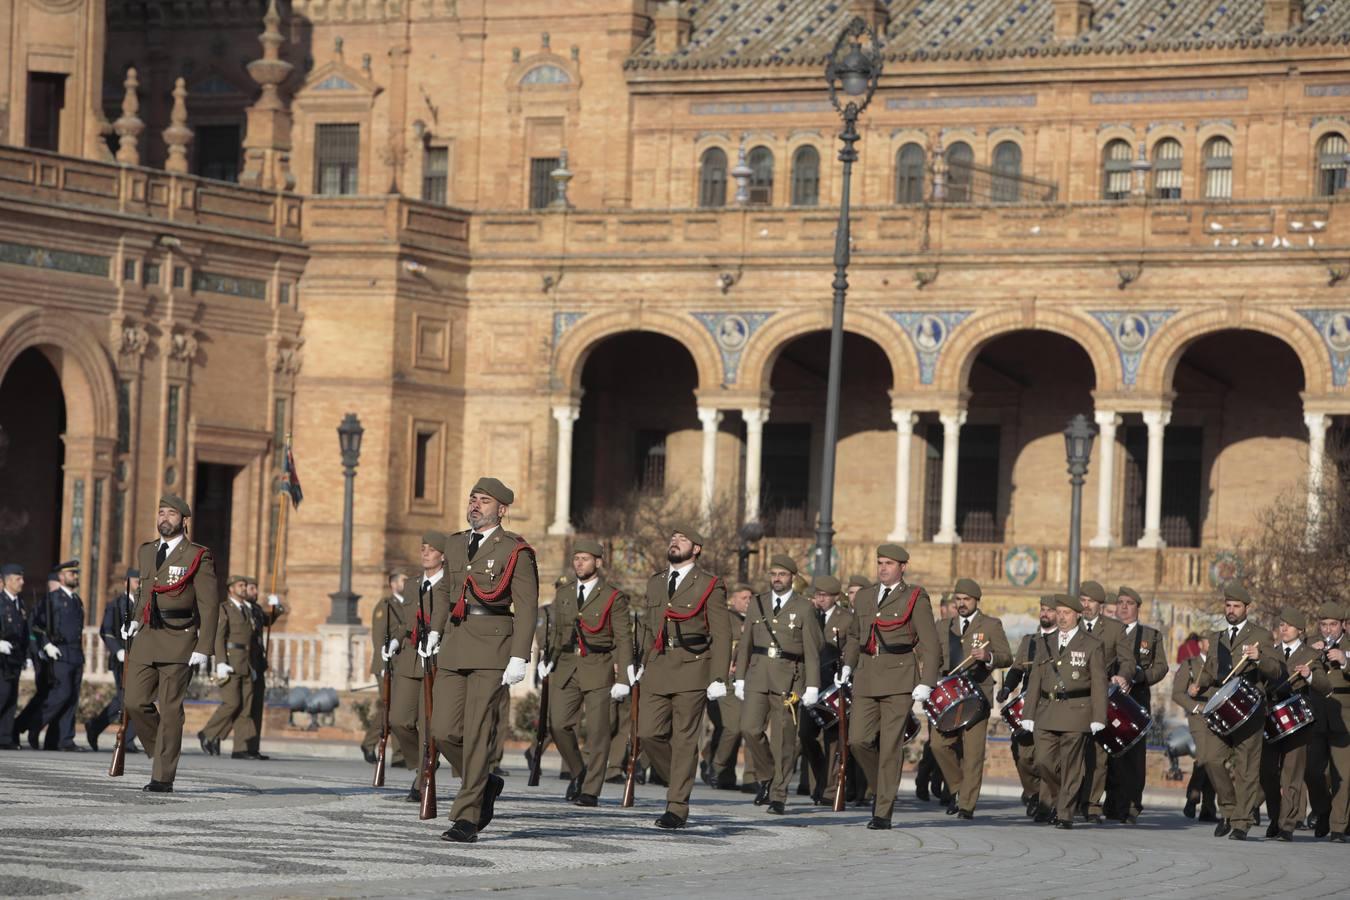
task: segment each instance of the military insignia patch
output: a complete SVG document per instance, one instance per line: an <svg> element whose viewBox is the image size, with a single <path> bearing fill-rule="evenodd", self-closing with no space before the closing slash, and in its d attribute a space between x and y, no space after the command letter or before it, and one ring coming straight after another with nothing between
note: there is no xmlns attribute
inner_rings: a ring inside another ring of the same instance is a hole
<svg viewBox="0 0 1350 900"><path fill-rule="evenodd" d="M1083 651L1071 651L1071 656L1070 660L1073 667L1082 667L1086 666L1087 653Z"/></svg>
<svg viewBox="0 0 1350 900"><path fill-rule="evenodd" d="M181 579L186 572L186 567L178 566L169 566L169 578L174 581Z"/></svg>

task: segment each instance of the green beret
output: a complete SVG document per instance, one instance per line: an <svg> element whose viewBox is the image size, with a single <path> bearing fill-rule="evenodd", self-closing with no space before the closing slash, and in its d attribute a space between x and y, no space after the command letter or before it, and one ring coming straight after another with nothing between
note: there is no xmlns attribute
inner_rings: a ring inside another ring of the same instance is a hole
<svg viewBox="0 0 1350 900"><path fill-rule="evenodd" d="M1345 607L1333 602L1326 602L1319 607L1317 611L1317 617L1320 619L1332 619L1339 620L1347 618L1347 612Z"/></svg>
<svg viewBox="0 0 1350 900"><path fill-rule="evenodd" d="M977 582L969 578L959 578L952 591L953 594L964 594L976 599L980 599L982 595L981 587Z"/></svg>
<svg viewBox="0 0 1350 900"><path fill-rule="evenodd" d="M1284 607L1280 613L1280 622L1291 626L1297 628L1301 631L1306 630L1307 617L1303 612L1293 607Z"/></svg>
<svg viewBox="0 0 1350 900"><path fill-rule="evenodd" d="M514 495L513 491L496 478L484 476L479 478L471 493L485 493L502 504L509 506L514 502Z"/></svg>
<svg viewBox="0 0 1350 900"><path fill-rule="evenodd" d="M1138 591L1128 586L1123 585L1118 588L1117 597L1129 597L1134 600L1136 604L1142 605L1142 598Z"/></svg>
<svg viewBox="0 0 1350 900"><path fill-rule="evenodd" d="M893 543L885 543L877 547L877 556L894 560L901 563L908 562L909 558L908 552L900 545Z"/></svg>
<svg viewBox="0 0 1350 900"><path fill-rule="evenodd" d="M754 590L752 586L743 582L738 582L733 584L728 593L735 593L745 591L749 591L753 593Z"/></svg>
<svg viewBox="0 0 1350 900"><path fill-rule="evenodd" d="M191 516L190 508L186 502L176 494L167 493L162 495L159 501L159 508L170 508L180 513L180 515L186 518Z"/></svg>
<svg viewBox="0 0 1350 900"><path fill-rule="evenodd" d="M677 523L670 528L672 535L677 533L683 535L687 538L694 544L702 546L704 543L704 538L700 531L687 523Z"/></svg>
<svg viewBox="0 0 1350 900"><path fill-rule="evenodd" d="M1086 597L1100 603L1106 603L1105 591L1102 585L1094 581L1085 581L1080 584L1079 595Z"/></svg>
<svg viewBox="0 0 1350 900"><path fill-rule="evenodd" d="M770 568L781 568L788 571L795 576L798 572L798 568L796 563L790 556L783 554L776 554L771 557L770 564Z"/></svg>
<svg viewBox="0 0 1350 900"><path fill-rule="evenodd" d="M1039 602L1041 608L1055 609L1057 604L1055 595L1041 595Z"/></svg>
<svg viewBox="0 0 1350 900"><path fill-rule="evenodd" d="M1083 609L1080 599L1067 594L1057 594L1053 597L1056 607L1065 607L1073 610L1081 614ZM1098 586L1099 591L1101 586Z"/></svg>
<svg viewBox="0 0 1350 900"><path fill-rule="evenodd" d="M1223 596L1225 600L1232 600L1240 602L1250 606L1254 601L1244 586L1238 582L1230 582L1223 587Z"/></svg>
<svg viewBox="0 0 1350 900"><path fill-rule="evenodd" d="M847 584L851 587L856 586L860 588L866 588L871 586L870 580L866 577L862 575L851 575Z"/></svg>
<svg viewBox="0 0 1350 900"><path fill-rule="evenodd" d="M258 586L258 581L255 577L251 576L244 576L244 579L247 584L251 586Z"/></svg>
<svg viewBox="0 0 1350 900"><path fill-rule="evenodd" d="M244 576L235 574L228 577L226 586L229 587L236 583L247 583L247 578Z"/></svg>
<svg viewBox="0 0 1350 900"><path fill-rule="evenodd" d="M833 594L839 594L842 589L841 581L833 576L827 575L821 575L815 577L812 581L812 587L815 591Z"/></svg>
<svg viewBox="0 0 1350 900"><path fill-rule="evenodd" d="M423 534L422 539L422 543L428 545L444 554L447 552L447 536L442 532L430 530Z"/></svg>
<svg viewBox="0 0 1350 900"><path fill-rule="evenodd" d="M586 553L598 558L604 558L604 550L602 545L597 541L589 539L579 539L574 542L573 549L573 553Z"/></svg>

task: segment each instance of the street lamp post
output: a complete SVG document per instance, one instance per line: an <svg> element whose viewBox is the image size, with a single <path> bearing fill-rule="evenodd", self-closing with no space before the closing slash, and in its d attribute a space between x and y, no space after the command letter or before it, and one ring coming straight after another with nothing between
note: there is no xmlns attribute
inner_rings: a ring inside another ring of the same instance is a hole
<svg viewBox="0 0 1350 900"><path fill-rule="evenodd" d="M353 625L361 623L357 614L357 603L359 596L351 591L352 573L354 480L359 460L363 429L356 414L348 412L337 429L344 472L344 500L341 557L340 566L340 583L338 591L330 595L331 609L327 624L338 625Z"/></svg>
<svg viewBox="0 0 1350 900"><path fill-rule="evenodd" d="M813 573L826 574L831 572L832 518L840 396L844 311L847 288L847 269L850 258L850 191L851 169L858 156L854 145L861 138L856 128L858 119L873 97L882 68L881 50L876 32L860 18L855 17L840 36L828 57L825 72L831 102L843 119L844 127L839 136L843 144L838 157L844 166L834 258L833 307L822 460L819 517ZM864 49L863 38L869 39L870 46Z"/></svg>
<svg viewBox="0 0 1350 900"><path fill-rule="evenodd" d="M1069 540L1069 558L1068 593L1072 596L1078 596L1080 577L1082 493L1097 427L1084 415L1079 413L1070 420L1064 432L1066 444L1066 454L1071 487L1071 520Z"/></svg>

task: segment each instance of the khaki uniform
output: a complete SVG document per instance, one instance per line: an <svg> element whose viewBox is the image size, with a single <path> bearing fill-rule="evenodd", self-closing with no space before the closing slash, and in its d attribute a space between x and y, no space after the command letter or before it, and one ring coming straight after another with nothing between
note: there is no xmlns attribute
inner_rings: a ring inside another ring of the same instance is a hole
<svg viewBox="0 0 1350 900"><path fill-rule="evenodd" d="M786 802L789 781L798 756L799 715L806 714L801 704L786 705L784 701L795 694L799 699L806 687L820 688L820 651L822 636L812 601L793 591L775 614L772 593L759 594L750 602L737 646L736 666L737 680L744 680L745 698L741 713L741 731L756 772L765 780L771 780L769 802Z"/></svg>
<svg viewBox="0 0 1350 900"><path fill-rule="evenodd" d="M544 644L556 669L550 675L550 734L573 778L586 772L580 793L598 797L603 786L614 723L614 704L609 693L618 678L627 683L627 667L632 664L632 641L629 597L601 576L585 587L584 601L578 609L578 584L570 584L558 589L551 608L550 632ZM578 738L579 724L585 732L585 754L583 758Z"/></svg>
<svg viewBox="0 0 1350 900"><path fill-rule="evenodd" d="M427 578L424 573L419 579L409 579L407 587L409 595L401 599L394 597L387 598L388 621L390 637L399 639L399 648L391 661L392 679L390 693L390 731L407 765L415 771L414 788L420 789L424 762L425 706L422 683L426 666L417 653L417 643L428 629L419 626L417 621L419 613L418 594L421 583ZM433 608L434 588L422 598L422 607L429 618ZM438 583L445 580L443 575Z"/></svg>
<svg viewBox="0 0 1350 900"><path fill-rule="evenodd" d="M974 812L982 784L990 710L993 705L994 671L1011 665L1012 656L1001 620L987 615L977 609L962 634L962 621L959 615L944 621L939 640L940 672L946 673L969 656L976 643L983 644L993 657L987 662L975 663L961 670L981 688L988 704L986 711L978 720L951 734L945 734L933 729L932 746L934 755L950 790L957 799L960 811Z"/></svg>
<svg viewBox="0 0 1350 900"><path fill-rule="evenodd" d="M1261 771L1261 783L1272 822L1281 831L1292 832L1305 815L1307 807L1307 790L1305 780L1309 744L1314 726L1308 726L1275 742L1264 741ZM1315 694L1325 697L1330 690L1330 684L1319 653L1303 643L1285 660L1281 644L1276 644L1273 649L1282 666L1280 681L1268 693L1267 710L1290 696L1300 694L1307 696ZM1308 663L1311 670L1311 686L1301 678L1292 684L1294 667Z"/></svg>
<svg viewBox="0 0 1350 900"><path fill-rule="evenodd" d="M1037 625L1037 632L1022 637L1009 671L1005 676L1004 685L1011 699L1015 697L1019 686L1024 693L1030 677L1030 672L1038 655L1043 655L1045 644L1041 639L1044 634ZM1023 732L1010 739L1011 751L1022 788L1024 802L1040 796L1041 790L1040 776L1035 763L1034 744L1034 735ZM1024 713L1029 715L1036 705L1029 694L1023 706Z"/></svg>
<svg viewBox="0 0 1350 900"><path fill-rule="evenodd" d="M1193 773L1192 782L1200 792L1207 811L1213 812L1212 798L1204 799L1206 790L1213 795L1213 782L1203 761L1214 757L1216 753L1210 745L1220 739L1209 729L1203 715L1203 709L1213 695L1214 687L1199 692L1193 699L1188 692L1188 687L1197 682L1205 664L1205 658L1198 655L1187 658L1174 677L1172 699L1186 715L1188 726L1196 747L1194 767L1200 771L1199 781Z"/></svg>
<svg viewBox="0 0 1350 900"><path fill-rule="evenodd" d="M1151 687L1164 679L1170 670L1163 635L1155 628L1138 623L1124 634L1124 642L1135 662L1131 667L1122 669L1119 673L1131 683L1129 695L1146 710L1151 710ZM1108 778L1107 811L1111 817L1123 819L1127 816L1137 816L1141 810L1146 777L1147 739L1139 741L1119 757L1108 757Z"/></svg>
<svg viewBox="0 0 1350 900"><path fill-rule="evenodd" d="M712 727L704 752L704 757L709 763L712 780L715 785L735 787L737 779L737 762L742 742L742 723L743 702L735 696L734 691L728 691L726 696L707 704L707 715ZM729 620L733 634L731 655L732 663L730 674L732 682L737 677L735 664L745 617L730 610ZM753 762L748 752L743 776L746 783L757 780Z"/></svg>
<svg viewBox="0 0 1350 900"><path fill-rule="evenodd" d="M255 622L250 654L253 676L253 693L249 708L249 716L253 723L253 736L249 742L249 749L256 753L260 751L260 743L266 700L266 673L270 670L269 649L266 643L267 631L286 610L279 604L274 607L257 603L250 600L249 605Z"/></svg>
<svg viewBox="0 0 1350 900"><path fill-rule="evenodd" d="M804 760L812 774L812 797L819 800L833 796L838 780L838 767L834 762L838 739L838 727L821 729L807 711L801 717L801 734ZM823 691L831 687L841 665L850 625L854 617L852 611L837 603L829 612L822 627L822 639L820 655L820 674ZM853 784L854 776L849 774L849 783Z"/></svg>
<svg viewBox="0 0 1350 900"><path fill-rule="evenodd" d="M220 591L210 551L183 537L157 569L154 563L160 541L143 543L137 552L138 567L144 575L136 592L133 617L144 624L131 643L125 698L138 735L153 758L153 781L173 783L180 757L184 716L183 703L191 673L188 664L193 651L208 656L213 652L218 624ZM155 602L164 622L156 628L149 618L153 588L178 583L178 589L159 593Z"/></svg>
<svg viewBox="0 0 1350 900"><path fill-rule="evenodd" d="M852 706L848 726L849 749L875 790L874 817L890 820L903 760L903 729L913 704L912 693L917 684L933 685L937 679L940 665L940 651L930 598L924 589L901 582L889 591L879 584L860 590L854 599L854 618L849 627L843 662L853 670Z"/></svg>
<svg viewBox="0 0 1350 900"><path fill-rule="evenodd" d="M222 702L202 731L207 740L220 740L233 729L233 752L245 752L256 731L250 712L255 690L261 687L254 680L251 668L250 651L255 622L248 601L236 602L228 598L221 604L216 635L214 654L216 663L225 662L234 670L218 688Z"/></svg>
<svg viewBox="0 0 1350 900"><path fill-rule="evenodd" d="M368 724L361 746L368 753L376 753L383 732L384 712L384 679L386 668L381 652L388 639L396 638L404 644L403 634L407 631L402 617L406 604L389 595L377 601L371 612L372 655L368 673L375 678L377 689ZM386 748L387 763L395 763L404 759L401 744L395 739L392 746ZM398 608L391 618L391 604L397 604ZM392 695L394 677L391 669L391 683L389 688Z"/></svg>
<svg viewBox="0 0 1350 900"><path fill-rule="evenodd" d="M1327 662L1327 675L1329 692L1321 706L1321 711L1326 713L1326 730L1330 756L1332 797L1330 805L1330 830L1335 833L1344 834L1350 826L1350 679L1347 675L1347 669L1335 663ZM1343 636L1338 646L1347 648L1350 644Z"/></svg>
<svg viewBox="0 0 1350 900"><path fill-rule="evenodd" d="M642 678L639 711L639 734L642 747L658 773L668 773L667 812L687 820L689 797L698 769L698 742L707 700L705 691L714 680L725 680L729 667L732 635L724 585L720 580L695 565L679 578L675 592L668 596L669 570L656 573L649 580L643 602L640 645L645 673Z"/></svg>
<svg viewBox="0 0 1350 900"><path fill-rule="evenodd" d="M1088 634L1081 626L1062 650L1057 633L1040 639L1027 688L1029 717L1034 723L1035 757L1042 784L1041 803L1053 807L1060 822L1071 823L1085 777L1086 745L1089 741L1091 722L1106 723L1107 679L1102 642Z"/></svg>
<svg viewBox="0 0 1350 900"><path fill-rule="evenodd" d="M1125 678L1134 668L1135 662L1130 643L1126 641L1124 624L1100 614L1091 627L1085 618L1080 620L1079 628L1102 643L1107 679L1121 673ZM1107 780L1109 756L1103 746L1095 741L1090 741L1088 749L1087 770L1084 782L1084 794L1079 806L1089 816L1102 814Z"/></svg>

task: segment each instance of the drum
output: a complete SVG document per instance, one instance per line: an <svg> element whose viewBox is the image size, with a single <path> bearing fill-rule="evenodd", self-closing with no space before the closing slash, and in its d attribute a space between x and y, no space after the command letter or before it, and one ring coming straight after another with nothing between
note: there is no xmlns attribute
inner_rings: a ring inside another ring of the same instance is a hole
<svg viewBox="0 0 1350 900"><path fill-rule="evenodd" d="M902 735L902 746L914 739L920 732L921 725L919 720L912 710L908 713Z"/></svg>
<svg viewBox="0 0 1350 900"><path fill-rule="evenodd" d="M1272 706L1268 711L1264 727L1265 741L1276 742L1313 723L1315 718L1311 705L1305 696L1298 694Z"/></svg>
<svg viewBox="0 0 1350 900"><path fill-rule="evenodd" d="M988 703L982 691L968 676L962 674L947 677L939 681L923 705L924 710L933 726L943 733L956 732L988 712Z"/></svg>
<svg viewBox="0 0 1350 900"><path fill-rule="evenodd" d="M840 687L832 684L820 696L816 705L807 708L807 712L821 729L828 729L837 725L840 713L839 705ZM845 696L844 705L846 713L851 706L851 697Z"/></svg>
<svg viewBox="0 0 1350 900"><path fill-rule="evenodd" d="M1204 707L1203 714L1207 724L1214 733L1220 736L1231 735L1261 709L1263 700L1261 692L1257 688L1241 678L1236 678L1220 688Z"/></svg>
<svg viewBox="0 0 1350 900"><path fill-rule="evenodd" d="M1002 708L1001 715L1010 730L1011 736L1016 737L1028 734L1022 727L1022 722L1026 699L1026 693L1024 691L1011 700Z"/></svg>
<svg viewBox="0 0 1350 900"><path fill-rule="evenodd" d="M1118 756L1126 752L1146 735L1152 721L1151 714L1146 710L1125 691L1113 684L1108 690L1105 728L1097 733L1094 737L1110 756Z"/></svg>

